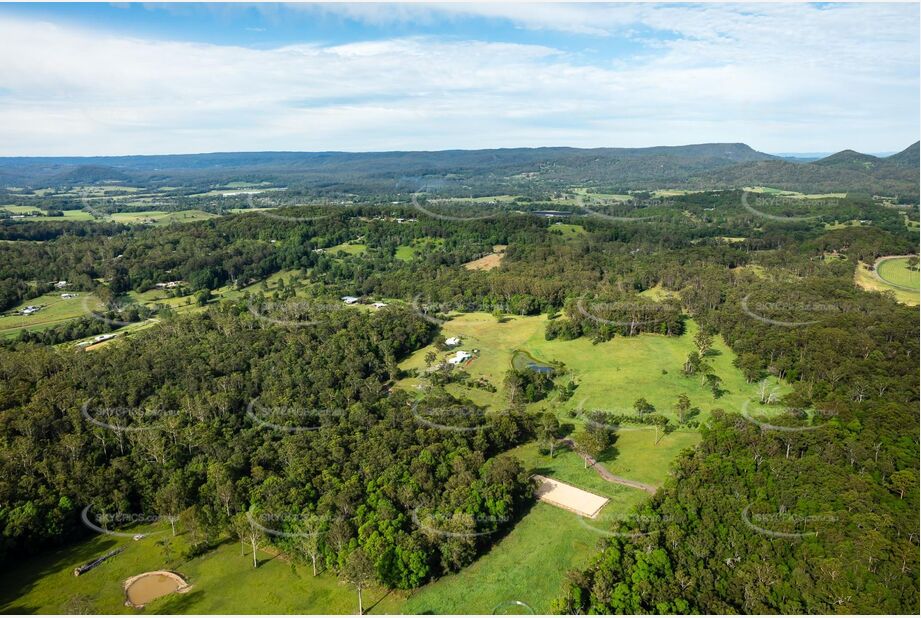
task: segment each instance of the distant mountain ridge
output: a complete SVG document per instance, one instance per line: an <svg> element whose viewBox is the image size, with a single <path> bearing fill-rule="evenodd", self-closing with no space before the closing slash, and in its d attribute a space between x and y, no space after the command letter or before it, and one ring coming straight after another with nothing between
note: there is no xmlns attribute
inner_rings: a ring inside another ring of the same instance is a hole
<svg viewBox="0 0 921 618"><path fill-rule="evenodd" d="M896 155L880 158L847 150L812 162L795 161L760 152L743 143L710 143L679 146L660 146L644 148L581 148L557 147L468 150L367 152L237 152L192 154L82 157L0 157L0 183L8 186L55 187L115 181L144 185L196 185L234 180L263 180L309 191L396 193L426 189L462 192L474 187L483 191L520 191L537 184L546 189L583 185L645 189L668 188L735 188L752 185L763 185L792 190L884 192L917 195L918 142Z"/></svg>
<svg viewBox="0 0 921 618"><path fill-rule="evenodd" d="M850 150L844 150L819 160L806 163L778 160L744 163L712 171L691 179L688 184L702 188L736 188L742 186L767 186L782 189L814 193L837 192L841 191L894 196L917 202L919 191L919 141L902 151L887 157L877 157Z"/></svg>

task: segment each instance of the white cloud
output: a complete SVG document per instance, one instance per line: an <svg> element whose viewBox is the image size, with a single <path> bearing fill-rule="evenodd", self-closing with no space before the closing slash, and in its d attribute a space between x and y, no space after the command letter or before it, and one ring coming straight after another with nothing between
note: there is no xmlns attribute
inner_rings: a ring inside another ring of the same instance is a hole
<svg viewBox="0 0 921 618"><path fill-rule="evenodd" d="M898 148L918 138L918 10L911 6L852 6L824 9L808 6L770 6L544 5L400 6L396 13L377 5L324 7L370 23L391 20L440 22L476 14L506 20L524 28L561 30L590 36L591 47L604 48L609 37L649 37L651 30L674 33L652 41L642 56L586 64L584 57L546 46L419 37L357 42L331 46L306 43L271 49L138 39L44 22L0 17L0 154L117 154L230 150L427 149L552 145L631 146L741 140L766 151L827 150L852 147L870 151Z"/></svg>

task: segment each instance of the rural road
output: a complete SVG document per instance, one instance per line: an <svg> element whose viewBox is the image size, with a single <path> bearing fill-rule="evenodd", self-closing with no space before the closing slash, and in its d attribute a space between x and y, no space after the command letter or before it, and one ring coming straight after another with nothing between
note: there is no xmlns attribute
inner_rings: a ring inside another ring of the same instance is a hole
<svg viewBox="0 0 921 618"><path fill-rule="evenodd" d="M573 440L569 438L564 438L559 440L559 442L568 446L581 455L599 475L605 480L614 483L645 491L650 494L656 494L656 487L648 484L624 478L613 474L602 464L589 455L581 451Z"/></svg>

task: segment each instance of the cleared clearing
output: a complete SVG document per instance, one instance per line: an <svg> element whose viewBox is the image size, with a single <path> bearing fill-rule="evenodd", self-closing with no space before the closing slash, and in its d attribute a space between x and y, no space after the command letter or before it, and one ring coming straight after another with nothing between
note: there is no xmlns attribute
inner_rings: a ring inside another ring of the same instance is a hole
<svg viewBox="0 0 921 618"><path fill-rule="evenodd" d="M465 263L464 267L469 270L492 270L500 265L507 247L506 245L495 245L493 248L493 253L488 254L478 259Z"/></svg>
<svg viewBox="0 0 921 618"><path fill-rule="evenodd" d="M571 485L539 475L533 476L540 484L535 494L538 500L554 505L582 516L594 519L608 502L607 498L588 492Z"/></svg>
<svg viewBox="0 0 921 618"><path fill-rule="evenodd" d="M915 270L910 269L908 265L909 256L881 257L875 264L875 271L878 277L887 283L895 287L909 291L918 291L921 287L919 280L919 272L916 265Z"/></svg>

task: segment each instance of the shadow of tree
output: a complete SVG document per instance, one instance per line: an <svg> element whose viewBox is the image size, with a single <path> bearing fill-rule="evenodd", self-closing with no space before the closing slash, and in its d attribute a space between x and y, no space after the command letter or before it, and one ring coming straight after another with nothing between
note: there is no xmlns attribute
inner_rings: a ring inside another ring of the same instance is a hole
<svg viewBox="0 0 921 618"><path fill-rule="evenodd" d="M36 584L48 575L80 566L106 553L119 544L117 539L111 536L101 535L87 539L80 536L70 545L48 550L37 556L8 562L8 566L0 571L4 583L0 589L0 613L35 613L28 611L19 611L7 604L13 603L33 589Z"/></svg>

